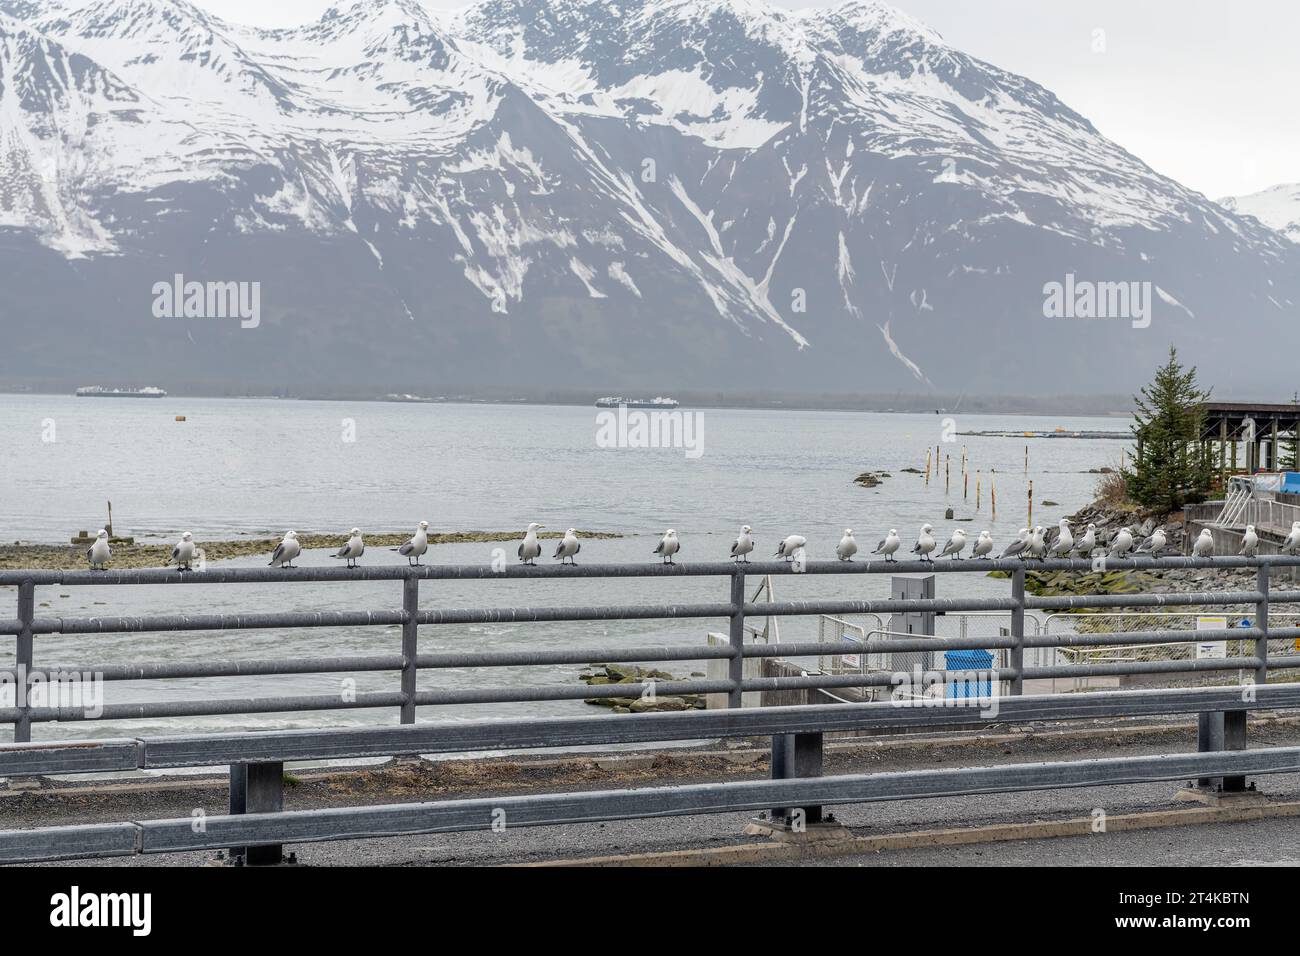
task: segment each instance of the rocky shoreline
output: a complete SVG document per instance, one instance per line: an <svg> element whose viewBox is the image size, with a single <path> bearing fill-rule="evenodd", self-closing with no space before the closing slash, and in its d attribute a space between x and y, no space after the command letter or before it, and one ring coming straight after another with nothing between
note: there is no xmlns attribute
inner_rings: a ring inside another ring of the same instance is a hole
<svg viewBox="0 0 1300 956"><path fill-rule="evenodd" d="M1158 571L1030 572L1026 576L1026 589L1039 596L1062 596L1093 593L1118 594L1149 593L1162 594L1233 590L1252 591L1256 585L1256 573L1253 569L1231 568L1173 569ZM1167 514L1143 512L1134 507L1104 505L1097 501L1068 517L1076 535L1090 523L1096 526L1099 543L1105 543L1122 527L1129 527L1137 541L1143 540L1158 526L1164 529L1167 539L1167 555L1185 554L1185 520L1182 512ZM1254 605L1215 606L1216 613L1254 615Z"/></svg>
<svg viewBox="0 0 1300 956"><path fill-rule="evenodd" d="M0 545L0 570L80 570L86 567L85 547L76 546L22 544ZM214 561L254 555L270 555L281 535L231 540L195 541L205 560ZM135 544L114 545L111 567L117 569L135 569L167 566L173 544ZM429 544L515 542L522 540L523 532L518 531L479 531L428 533ZM346 542L346 535L301 533L298 537L303 549L336 549ZM365 534L366 547L378 549L398 547L410 539L411 531ZM612 539L622 535L605 532L579 531L582 537L592 539ZM539 533L540 538L561 538L562 531Z"/></svg>

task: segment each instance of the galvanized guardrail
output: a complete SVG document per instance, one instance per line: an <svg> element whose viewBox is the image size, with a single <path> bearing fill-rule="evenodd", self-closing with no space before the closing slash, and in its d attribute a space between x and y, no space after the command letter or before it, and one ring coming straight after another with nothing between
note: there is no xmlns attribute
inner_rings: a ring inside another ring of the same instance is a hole
<svg viewBox="0 0 1300 956"><path fill-rule="evenodd" d="M1026 790L1097 786L1197 778L1200 785L1229 791L1245 789L1245 775L1300 771L1300 747L1245 751L1246 712L1253 709L1300 708L1300 683L1250 688L1200 688L1018 697L1003 701L997 721L1068 720L1196 713L1201 725L1198 753L822 777L822 742L824 733L876 729L930 730L951 720L950 710L888 702L636 715L624 718L568 717L520 721L475 721L378 728L150 737L0 746L0 774L61 773L231 765L230 814L171 819L0 831L0 863L105 857L230 848L249 863L279 863L282 844L764 809L779 823L800 811L806 824L819 822L824 805ZM769 735L773 741L771 780L455 800L283 812L283 761L293 760L556 747Z"/></svg>
<svg viewBox="0 0 1300 956"><path fill-rule="evenodd" d="M601 697L725 693L731 707L739 707L743 692L890 686L891 674L846 674L743 678L744 659L844 654L843 642L745 644L746 618L831 614L1010 611L1010 635L1003 637L884 639L857 648L859 653L1006 648L1008 664L995 673L1018 696L1026 679L1145 674L1250 671L1261 685L1271 669L1300 667L1300 654L1269 658L1268 638L1300 638L1300 628L1269 629L1269 605L1300 601L1300 591L1269 591L1268 567L1300 566L1300 557L1270 556L1263 558L1137 558L1107 561L1106 569L1257 568L1257 588L1251 591L1037 597L1025 593L1026 570L1090 572L1093 563L1083 559L937 561L706 563L546 566L447 566L271 569L217 568L183 574L167 569L107 571L0 571L0 585L18 588L17 619L0 621L0 634L16 635L15 664L0 673L19 687L14 707L0 707L0 723L14 723L14 741L30 741L32 723L88 719L82 708L31 706L24 692L34 675L93 672L105 682L272 675L393 671L399 675L398 687L390 692L105 704L96 719L113 720L397 707L402 723L414 723L420 706L570 700ZM37 662L35 647L38 635L347 627L401 626L401 644L393 654L169 663L140 662L91 667L73 662ZM402 582L401 609L382 610L133 616L49 617L36 615L36 588L164 585L178 587L281 583ZM419 653L420 625L728 618L730 643L723 646L613 646L564 649ZM719 576L729 581L728 601L719 603L420 609L420 585L423 580L559 580L613 578L673 578ZM986 573L996 570L1010 573L1008 597L782 601L758 604L745 601L747 577L785 574L840 575L919 573ZM544 685L438 690L417 690L419 670L585 664L594 660L614 662L727 660L727 678L616 685ZM1255 626L1221 631L1160 631L1105 634L1025 634L1025 610L1242 605L1255 606ZM1254 654L1207 660L1141 661L1088 665L1024 666L1024 648L1229 640L1253 642Z"/></svg>

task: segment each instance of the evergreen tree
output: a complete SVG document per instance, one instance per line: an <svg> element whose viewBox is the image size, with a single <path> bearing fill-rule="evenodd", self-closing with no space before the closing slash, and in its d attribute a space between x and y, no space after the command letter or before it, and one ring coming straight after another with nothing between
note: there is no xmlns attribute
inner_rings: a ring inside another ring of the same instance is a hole
<svg viewBox="0 0 1300 956"><path fill-rule="evenodd" d="M1136 408L1132 430L1138 446L1130 469L1123 471L1130 497L1139 504L1166 512L1178 511L1186 504L1206 500L1213 474L1213 465L1207 448L1200 441L1204 417L1203 403L1209 398L1209 391L1199 388L1195 366L1186 370L1178 361L1176 348L1171 346L1167 363L1158 369L1152 382L1135 397Z"/></svg>

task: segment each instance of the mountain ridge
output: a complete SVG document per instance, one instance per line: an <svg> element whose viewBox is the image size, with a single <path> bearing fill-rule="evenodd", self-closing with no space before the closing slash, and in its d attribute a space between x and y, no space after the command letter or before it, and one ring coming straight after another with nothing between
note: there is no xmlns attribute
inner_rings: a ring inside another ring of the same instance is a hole
<svg viewBox="0 0 1300 956"><path fill-rule="evenodd" d="M56 69L29 108L0 96L0 244L9 259L0 329L22 331L24 344L0 362L0 380L21 381L39 367L106 361L119 376L146 377L152 366L203 363L217 380L333 387L350 374L419 386L505 379L542 387L558 376L630 387L750 387L757 380L781 381L783 391L933 389L960 377L976 388L1005 394L1011 366L1027 388L1127 389L1175 338L1193 361L1214 360L1235 338L1226 315L1268 334L1298 317L1300 254L1281 234L1157 174L1038 84L966 55L905 14L871 0L791 13L755 0L486 0L458 11L432 12L409 0L335 5L313 24L270 30L227 23L182 0L0 1L0 43L9 22L121 87L122 102L62 93ZM148 288L175 273L212 280L261 282L268 313L256 339L213 321L161 323L148 313ZM1151 283L1156 334L1113 320L1074 323L1044 317L1044 287L1069 275L1099 282ZM38 210L35 195L61 197L62 219ZM1265 355L1261 376L1285 382L1286 367ZM8 61L36 70L32 39ZM94 115L77 146L66 119ZM95 341L132 344L107 353L89 349Z"/></svg>

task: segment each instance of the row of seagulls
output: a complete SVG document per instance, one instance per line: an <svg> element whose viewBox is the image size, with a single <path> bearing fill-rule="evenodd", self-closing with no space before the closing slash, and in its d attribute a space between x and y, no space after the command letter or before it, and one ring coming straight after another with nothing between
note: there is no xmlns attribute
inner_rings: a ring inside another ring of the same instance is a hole
<svg viewBox="0 0 1300 956"><path fill-rule="evenodd" d="M1077 554L1090 558L1098 548L1096 525L1089 523L1084 534L1076 538L1064 517L1050 538L1042 526L1020 529L1015 540L1002 551L998 558L1042 559L1047 556L1067 558ZM1168 535L1160 526L1138 544L1129 526L1119 528L1104 551L1108 557L1122 558L1130 554L1159 557L1168 547ZM268 565L291 569L302 550L297 533L291 529L275 547ZM395 551L408 559L409 566L417 566L428 550L428 521L420 521L414 535ZM171 552L169 564L175 564L180 572L189 571L198 552L191 532L185 531ZM101 528L86 555L91 570L104 570L112 557L108 531ZM517 552L520 562L533 567L542 550L537 533L545 526L530 522ZM345 544L331 557L344 560L353 569L366 550L361 530L353 527ZM575 528L568 528L557 545L552 558L573 565L581 547ZM730 555L737 563L748 563L755 546L751 526L745 524L730 548ZM955 529L937 556L959 561L970 542L965 529ZM938 547L931 524L923 524L911 553L928 562ZM682 547L677 531L669 528L652 553L671 565ZM781 541L774 555L791 562L808 546L806 537L794 533ZM897 529L891 529L871 553L892 562L903 544ZM835 551L840 561L850 562L860 551L852 529L845 529ZM1191 548L1197 558L1213 557L1215 545L1210 529L1203 529ZM980 531L970 551L974 558L990 557L995 547L989 530ZM1247 525L1239 555L1257 557L1260 541L1255 525ZM1295 521L1280 550L1286 555L1300 555L1300 521Z"/></svg>

